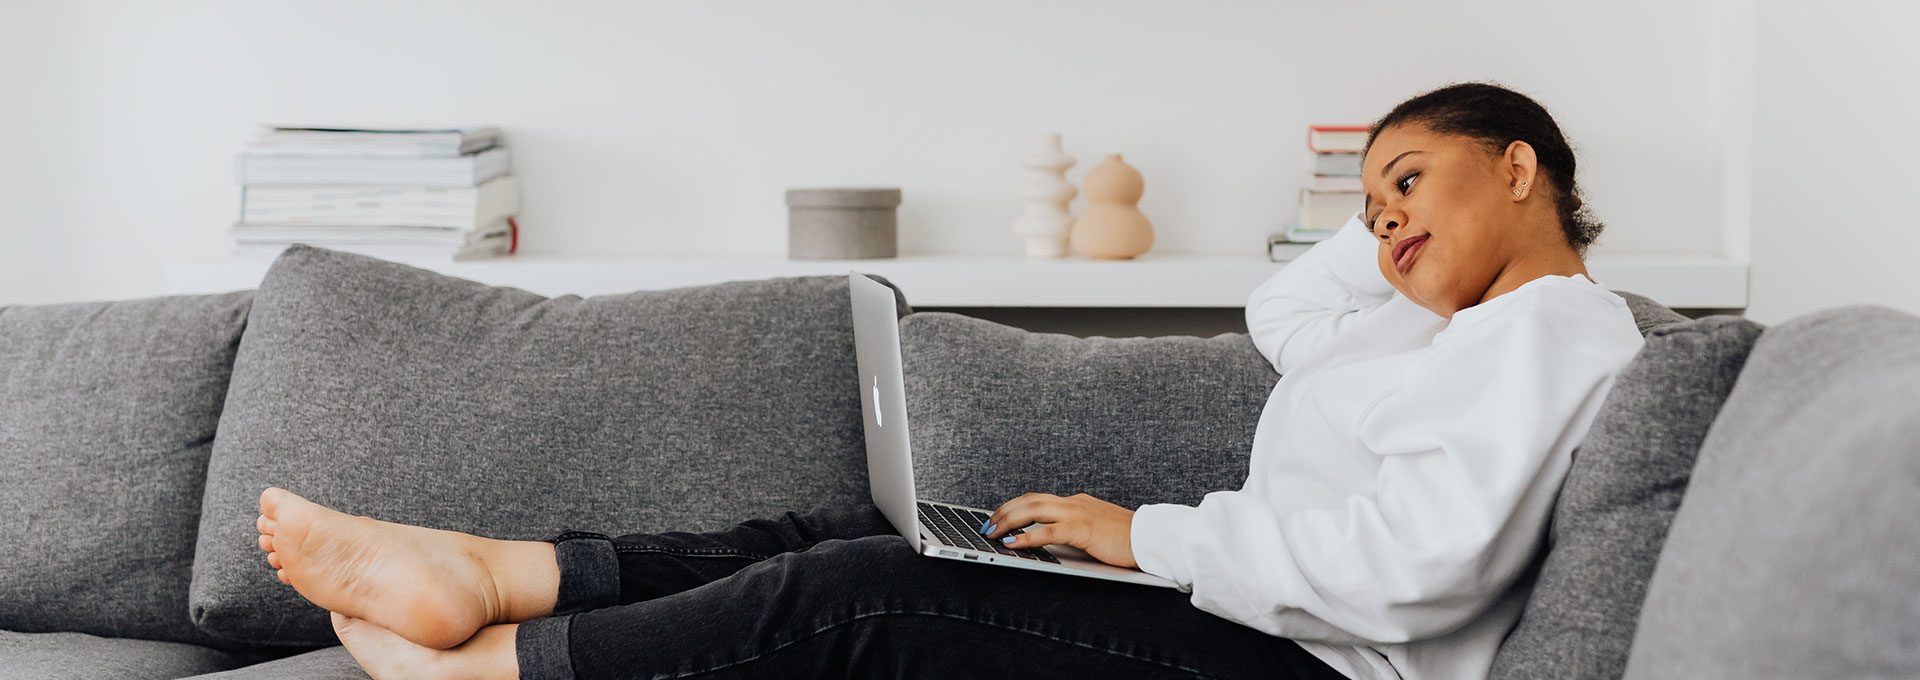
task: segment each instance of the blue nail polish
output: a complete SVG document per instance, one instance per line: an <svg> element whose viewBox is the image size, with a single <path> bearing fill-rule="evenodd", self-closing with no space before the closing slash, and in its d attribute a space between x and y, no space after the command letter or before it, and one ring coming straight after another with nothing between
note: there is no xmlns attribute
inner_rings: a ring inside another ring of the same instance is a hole
<svg viewBox="0 0 1920 680"><path fill-rule="evenodd" d="M990 520L983 520L983 522L979 529L979 532L984 534L989 532L989 524Z"/></svg>
<svg viewBox="0 0 1920 680"><path fill-rule="evenodd" d="M1003 543L1008 544L1012 543L1015 539L1015 535L1011 535L1011 534L1001 539Z"/></svg>
<svg viewBox="0 0 1920 680"><path fill-rule="evenodd" d="M985 533L990 534L997 530L997 524L991 524L987 529Z"/></svg>

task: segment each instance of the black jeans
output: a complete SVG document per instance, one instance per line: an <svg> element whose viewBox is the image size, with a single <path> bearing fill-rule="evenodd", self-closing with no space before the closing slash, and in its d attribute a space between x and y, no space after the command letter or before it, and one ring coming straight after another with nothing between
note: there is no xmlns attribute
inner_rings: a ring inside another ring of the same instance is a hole
<svg viewBox="0 0 1920 680"><path fill-rule="evenodd" d="M554 535L560 578L556 616L522 623L515 641L523 680L559 678L829 678L850 677L961 678L1056 677L1151 678L1343 678L1291 640L1271 636L1198 609L1176 590L918 556L875 507L863 504L753 520L712 533L637 534L613 538L583 531Z"/></svg>

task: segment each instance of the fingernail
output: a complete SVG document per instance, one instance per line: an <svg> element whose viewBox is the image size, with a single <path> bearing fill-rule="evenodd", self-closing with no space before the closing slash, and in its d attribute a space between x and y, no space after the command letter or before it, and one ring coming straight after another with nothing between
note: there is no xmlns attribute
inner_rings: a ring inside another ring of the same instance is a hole
<svg viewBox="0 0 1920 680"><path fill-rule="evenodd" d="M990 520L983 520L983 522L979 529L980 533L988 533L988 529Z"/></svg>
<svg viewBox="0 0 1920 680"><path fill-rule="evenodd" d="M993 524L988 527L985 533L990 534L994 532L997 528L997 524Z"/></svg>
<svg viewBox="0 0 1920 680"><path fill-rule="evenodd" d="M1015 540L1016 536L1011 534L1001 539L1004 544L1011 544Z"/></svg>

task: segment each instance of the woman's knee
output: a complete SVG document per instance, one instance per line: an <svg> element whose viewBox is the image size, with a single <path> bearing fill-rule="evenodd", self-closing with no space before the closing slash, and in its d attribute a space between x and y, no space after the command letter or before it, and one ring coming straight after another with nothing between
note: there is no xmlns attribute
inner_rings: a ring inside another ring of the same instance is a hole
<svg viewBox="0 0 1920 680"><path fill-rule="evenodd" d="M902 583L922 581L932 577L939 561L918 555L904 538L896 535L883 535L848 539L834 539L823 541L808 550L787 556L791 561L789 567L807 574L810 580L827 582L842 587L856 587L867 592L890 591Z"/></svg>
<svg viewBox="0 0 1920 680"><path fill-rule="evenodd" d="M854 538L838 539L823 541L808 552L817 553L816 558L825 561L844 566L850 570L892 568L916 562L920 557L903 537L896 535L879 535Z"/></svg>

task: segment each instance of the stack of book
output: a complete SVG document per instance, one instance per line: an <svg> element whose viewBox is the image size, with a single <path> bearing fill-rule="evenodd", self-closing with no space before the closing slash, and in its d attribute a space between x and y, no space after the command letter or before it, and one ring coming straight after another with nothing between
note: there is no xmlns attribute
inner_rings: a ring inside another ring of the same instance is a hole
<svg viewBox="0 0 1920 680"><path fill-rule="evenodd" d="M1300 192L1296 221L1280 232L1270 234L1268 240L1270 260L1277 261L1289 260L1308 249L1312 244L1333 234L1353 216L1364 208L1364 192L1361 182L1361 154L1367 139L1368 125L1316 125L1309 128L1308 140L1311 180Z"/></svg>
<svg viewBox="0 0 1920 680"><path fill-rule="evenodd" d="M243 188L239 222L230 230L238 256L273 256L296 242L397 260L473 259L503 256L517 251L519 191L499 129L492 127L449 129L306 127L263 125L238 159L237 174Z"/></svg>

